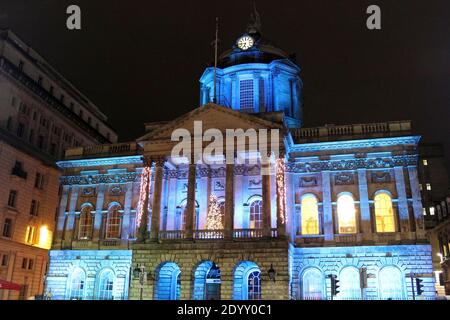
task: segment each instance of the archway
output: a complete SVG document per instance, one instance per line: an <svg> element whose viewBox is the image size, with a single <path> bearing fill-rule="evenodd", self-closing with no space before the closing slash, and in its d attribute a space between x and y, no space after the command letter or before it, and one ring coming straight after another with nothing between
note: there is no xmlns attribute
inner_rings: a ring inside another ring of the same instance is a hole
<svg viewBox="0 0 450 320"><path fill-rule="evenodd" d="M208 261L202 263L196 268L194 276L193 295L194 300L221 300L221 274L220 269L214 262Z"/></svg>
<svg viewBox="0 0 450 320"><path fill-rule="evenodd" d="M253 262L249 261L239 262L234 271L233 282L233 300L262 300L261 281L261 271L257 264Z"/></svg>
<svg viewBox="0 0 450 320"><path fill-rule="evenodd" d="M154 300L180 300L181 286L181 271L177 264L173 262L167 262L162 264L157 268L156 273L156 284L154 294Z"/></svg>

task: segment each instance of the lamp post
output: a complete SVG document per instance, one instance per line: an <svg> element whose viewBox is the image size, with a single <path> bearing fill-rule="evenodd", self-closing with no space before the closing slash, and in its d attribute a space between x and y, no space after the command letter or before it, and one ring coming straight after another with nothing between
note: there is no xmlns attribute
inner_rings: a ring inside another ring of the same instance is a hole
<svg viewBox="0 0 450 320"><path fill-rule="evenodd" d="M140 296L140 300L143 300L143 292L146 276L147 278L147 275L145 271L145 268L146 267L137 265L133 272L133 276L135 279L139 279Z"/></svg>

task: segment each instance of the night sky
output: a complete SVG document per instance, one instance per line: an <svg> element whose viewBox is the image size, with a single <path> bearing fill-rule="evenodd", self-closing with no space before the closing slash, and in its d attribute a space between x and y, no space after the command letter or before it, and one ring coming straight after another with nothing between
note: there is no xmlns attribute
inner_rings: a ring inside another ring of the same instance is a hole
<svg viewBox="0 0 450 320"><path fill-rule="evenodd" d="M412 120L415 132L422 134L426 142L444 142L450 155L450 1L415 1L411 0L379 1L347 0L288 0L266 1L258 0L257 5L263 22L263 34L275 44L289 52L295 52L302 69L305 103L305 126L401 120ZM230 1L129 1L0 0L0 27L9 27L43 56L107 114L121 141L132 140L142 134L144 122L170 120L197 107L199 103L199 79L205 67L213 58L211 43L214 37L215 17L219 16L221 23L220 37L222 51L231 47L238 36L245 31L252 7L252 0ZM71 4L80 5L82 12L82 31L70 31L66 29L66 7ZM373 3L382 8L382 31L369 31L366 27L366 8Z"/></svg>

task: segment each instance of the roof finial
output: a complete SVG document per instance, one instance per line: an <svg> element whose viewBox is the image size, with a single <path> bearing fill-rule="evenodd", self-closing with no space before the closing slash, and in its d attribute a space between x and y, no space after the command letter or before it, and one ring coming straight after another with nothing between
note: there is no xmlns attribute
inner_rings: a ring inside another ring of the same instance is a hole
<svg viewBox="0 0 450 320"><path fill-rule="evenodd" d="M248 33L261 33L261 31L262 25L260 16L257 10L256 4L256 0L253 0L253 11L251 14L251 19L247 29Z"/></svg>

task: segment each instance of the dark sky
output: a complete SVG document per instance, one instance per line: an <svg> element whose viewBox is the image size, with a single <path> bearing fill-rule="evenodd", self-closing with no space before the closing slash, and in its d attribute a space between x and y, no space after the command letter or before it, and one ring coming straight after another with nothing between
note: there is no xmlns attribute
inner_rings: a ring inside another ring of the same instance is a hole
<svg viewBox="0 0 450 320"><path fill-rule="evenodd" d="M269 1L257 0L258 9L262 17L264 35L286 51L296 53L303 71L305 106L305 124L309 126L411 119L416 132L424 136L425 141L444 142L450 151L450 1L401 0L389 1L339 0L285 0ZM106 113L122 140L132 140L142 133L144 122L170 120L199 106L199 79L207 63L212 60L213 52L210 46L214 33L215 16L221 19L221 50L228 49L245 28L249 20L252 4L251 0L229 1L196 0L192 1L128 1L0 0L0 26L10 28L42 55ZM66 6L76 4L82 8L82 31L68 31L65 26ZM366 7L371 4L378 4L382 10L382 31L369 31L366 27Z"/></svg>

